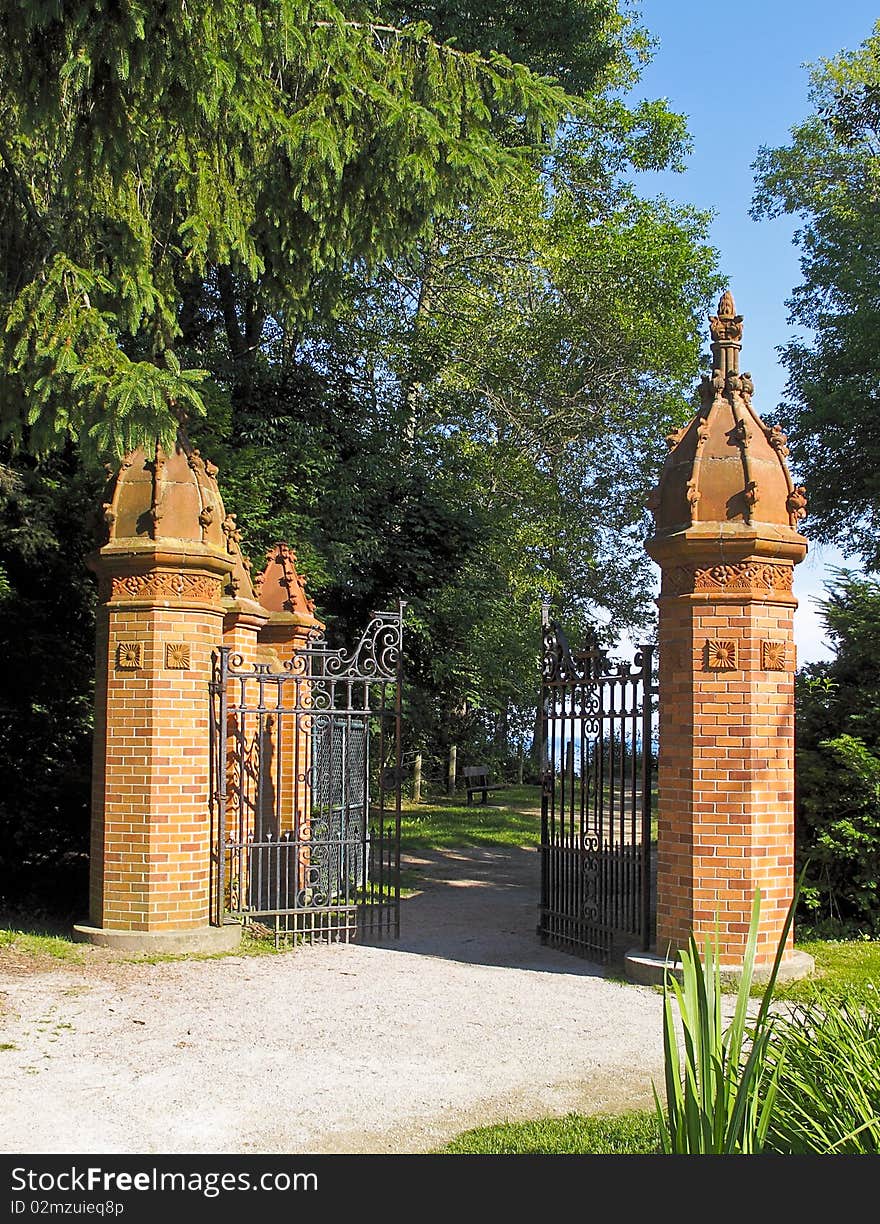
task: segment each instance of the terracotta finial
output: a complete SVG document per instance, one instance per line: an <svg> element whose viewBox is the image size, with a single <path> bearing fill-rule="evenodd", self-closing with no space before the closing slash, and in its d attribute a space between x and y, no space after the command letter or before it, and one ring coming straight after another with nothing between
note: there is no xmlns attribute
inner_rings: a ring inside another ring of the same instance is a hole
<svg viewBox="0 0 880 1224"><path fill-rule="evenodd" d="M737 343L741 340L743 332L743 316L737 314L733 297L729 290L725 290L719 301L717 316L710 316L710 329L712 340L717 343L733 342Z"/></svg>
<svg viewBox="0 0 880 1224"><path fill-rule="evenodd" d="M788 454L787 439L779 427L765 426L753 404L754 383L750 373L739 371L742 325L731 291L724 291L718 303L718 314L711 317L712 343L712 367L699 386L700 405L685 428L667 435L668 451L658 485L648 502L654 512L656 536L670 536L693 529L704 534L711 524L735 525L735 530L750 528L756 524L771 524L796 529L806 511L806 499L802 488L794 486L785 460Z"/></svg>
<svg viewBox="0 0 880 1224"><path fill-rule="evenodd" d="M789 494L787 501L787 507L791 517L791 525L796 526L799 520L806 516L806 508L807 504L806 491L805 486L795 486Z"/></svg>
<svg viewBox="0 0 880 1224"><path fill-rule="evenodd" d="M136 448L125 455L114 474L111 469L105 500L109 503L113 519L105 517L109 544L118 545L123 541L152 539L190 541L229 555L228 538L221 527L226 517L221 494L205 460L191 444L184 431L180 429L174 446L165 450L158 440L148 447Z"/></svg>
<svg viewBox="0 0 880 1224"><path fill-rule="evenodd" d="M270 549L266 556L266 564L261 574L257 576L254 585L263 606L272 612L294 613L314 621L314 601L307 595L305 587L305 576L298 572L296 554L285 542L279 542Z"/></svg>

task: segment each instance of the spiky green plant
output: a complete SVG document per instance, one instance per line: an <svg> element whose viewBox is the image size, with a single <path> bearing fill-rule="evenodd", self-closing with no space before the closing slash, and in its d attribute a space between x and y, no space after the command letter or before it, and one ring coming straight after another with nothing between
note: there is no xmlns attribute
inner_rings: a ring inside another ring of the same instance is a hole
<svg viewBox="0 0 880 1224"><path fill-rule="evenodd" d="M818 991L812 1000L796 1005L789 1014L778 1016L769 1052L770 1062L778 1062L777 1097L767 1141L774 1151L786 1154L875 1154L880 1152L880 1001L875 990L866 988L843 996Z"/></svg>
<svg viewBox="0 0 880 1224"><path fill-rule="evenodd" d="M746 1026L760 915L760 889L755 892L744 960L732 1022L725 1028L722 1017L722 990L717 941L705 940L705 966L693 935L686 950L681 951L682 983L668 971L665 976L663 1025L666 1097L665 1111L654 1085L654 1097L662 1151L667 1154L751 1154L763 1151L773 1114L782 1059L771 1060L768 1054L773 1024L769 1006L794 914L794 902L789 909L772 969L753 1024ZM683 1033L683 1062L679 1054L672 999L677 1002Z"/></svg>

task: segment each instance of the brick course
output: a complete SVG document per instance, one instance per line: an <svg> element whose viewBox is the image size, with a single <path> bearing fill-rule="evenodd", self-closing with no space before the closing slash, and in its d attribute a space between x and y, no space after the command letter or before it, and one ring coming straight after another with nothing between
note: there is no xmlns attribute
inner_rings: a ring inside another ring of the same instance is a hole
<svg viewBox="0 0 880 1224"><path fill-rule="evenodd" d="M793 869L794 601L792 596L768 598L753 595L721 601L704 595L688 594L659 599L660 750L658 819L657 950L683 948L692 930L699 940L719 929L723 964L741 963L755 888L762 891L762 919L758 940L757 963L772 961L791 897ZM737 644L737 668L716 672L707 665L707 644L721 635ZM785 643L786 672L762 667L762 643L770 638Z"/></svg>

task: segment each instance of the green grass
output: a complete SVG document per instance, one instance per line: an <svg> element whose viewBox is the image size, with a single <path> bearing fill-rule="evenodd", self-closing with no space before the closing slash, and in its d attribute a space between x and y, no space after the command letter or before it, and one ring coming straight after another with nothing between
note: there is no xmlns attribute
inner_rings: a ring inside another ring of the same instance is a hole
<svg viewBox="0 0 880 1224"><path fill-rule="evenodd" d="M419 805L404 801L402 813L401 846L404 853L474 846L492 846L537 847L540 840L540 788L523 786L510 788L498 794L486 804L478 803L468 805L464 796L452 798L432 796Z"/></svg>
<svg viewBox="0 0 880 1224"><path fill-rule="evenodd" d="M223 959L231 957L255 957L280 954L292 950L292 946L283 945L276 947L271 937L262 937L244 927L240 943L236 948L214 953L140 953L124 957L125 963L149 964L183 961L205 961Z"/></svg>
<svg viewBox="0 0 880 1224"><path fill-rule="evenodd" d="M52 935L9 928L0 928L0 952L9 951L39 959L49 958L76 964L85 964L90 955L106 953L106 949L99 949L73 940L70 936ZM284 947L276 948L270 939L262 938L245 929L238 947L234 949L215 953L142 953L126 955L112 954L110 958L128 963L151 964L188 960L212 960L242 956L249 957L281 954L291 949Z"/></svg>
<svg viewBox="0 0 880 1224"><path fill-rule="evenodd" d="M656 1154L659 1149L659 1135L656 1118L652 1112L642 1111L617 1115L587 1117L573 1112L561 1118L550 1118L519 1123L505 1123L468 1130L439 1150L443 1153L454 1154Z"/></svg>
<svg viewBox="0 0 880 1224"><path fill-rule="evenodd" d="M28 931L11 928L2 928L0 932L0 952L7 950L31 956L46 957L76 963L83 963L85 950L83 945L74 942L72 938L59 935Z"/></svg>
<svg viewBox="0 0 880 1224"><path fill-rule="evenodd" d="M811 940L796 943L797 948L813 956L816 966L816 973L810 978L778 986L774 996L787 1000L805 1002L812 998L818 985L839 994L867 988L880 991L880 940Z"/></svg>

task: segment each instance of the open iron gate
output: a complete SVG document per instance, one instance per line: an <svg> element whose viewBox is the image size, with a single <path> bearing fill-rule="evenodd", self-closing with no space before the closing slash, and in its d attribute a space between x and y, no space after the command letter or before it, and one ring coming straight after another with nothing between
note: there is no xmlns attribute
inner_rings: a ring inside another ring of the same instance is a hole
<svg viewBox="0 0 880 1224"><path fill-rule="evenodd" d="M632 665L610 663L595 643L588 650L571 650L560 624L544 613L541 705L543 774L542 781L541 890L538 932L542 941L604 963L638 941L645 950L652 944L654 915L651 843L652 789L652 645L641 646Z"/></svg>
<svg viewBox="0 0 880 1224"><path fill-rule="evenodd" d="M396 612L377 612L352 654L329 648L322 634L314 634L280 672L263 663L248 663L225 647L216 652L211 686L213 853L212 910L216 924L226 915L273 934L276 939L309 942L347 941L366 935L399 935L402 605Z"/></svg>

